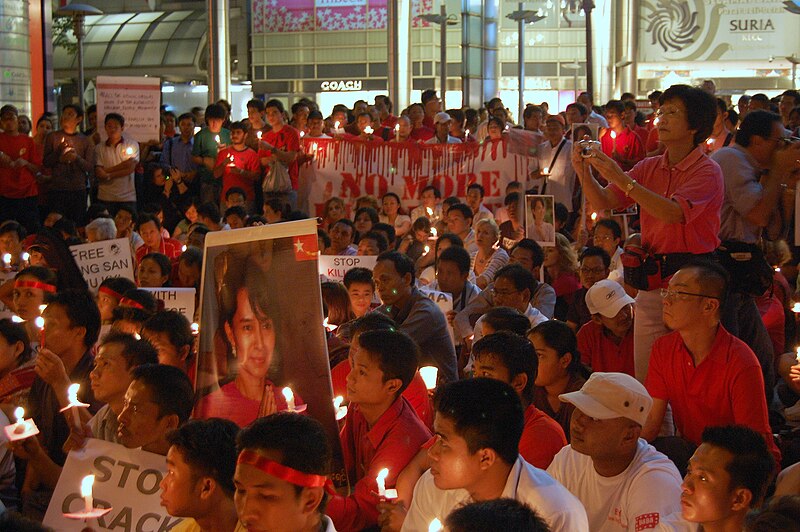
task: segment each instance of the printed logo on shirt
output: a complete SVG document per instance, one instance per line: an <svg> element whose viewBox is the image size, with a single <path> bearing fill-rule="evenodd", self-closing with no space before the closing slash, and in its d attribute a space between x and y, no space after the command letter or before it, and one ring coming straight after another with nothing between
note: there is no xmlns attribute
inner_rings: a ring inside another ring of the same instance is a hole
<svg viewBox="0 0 800 532"><path fill-rule="evenodd" d="M660 519L659 513L655 512L656 513L651 513L643 514L637 517L635 523L635 531L637 532L641 531L655 528L658 524Z"/></svg>

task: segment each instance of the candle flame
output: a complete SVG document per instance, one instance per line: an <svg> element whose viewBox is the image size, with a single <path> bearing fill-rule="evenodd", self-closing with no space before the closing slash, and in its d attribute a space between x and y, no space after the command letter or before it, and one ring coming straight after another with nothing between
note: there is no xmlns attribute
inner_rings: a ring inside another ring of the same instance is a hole
<svg viewBox="0 0 800 532"><path fill-rule="evenodd" d="M3 262L7 265L10 264L12 256L11 253L4 253L2 257L3 258Z"/></svg>
<svg viewBox="0 0 800 532"><path fill-rule="evenodd" d="M436 386L437 379L438 373L438 368L434 366L424 366L419 369L419 373L423 380L427 389L432 391Z"/></svg>
<svg viewBox="0 0 800 532"><path fill-rule="evenodd" d="M395 132L399 132L399 128L400 128L399 124L400 123L396 124L394 128Z"/></svg>
<svg viewBox="0 0 800 532"><path fill-rule="evenodd" d="M282 390L282 393L287 402L288 403L292 401L293 401L294 397L292 390L288 387L284 387Z"/></svg>
<svg viewBox="0 0 800 532"><path fill-rule="evenodd" d="M380 483L385 481L385 480L388 476L389 472L388 468L384 468L379 471L379 472L376 478L376 480L380 485Z"/></svg>
<svg viewBox="0 0 800 532"><path fill-rule="evenodd" d="M131 147L127 147L125 151L126 155L132 155L133 153L133 148Z"/></svg>
<svg viewBox="0 0 800 532"><path fill-rule="evenodd" d="M467 129L465 131L465 136L469 136L470 135L470 131L471 130Z"/></svg>
<svg viewBox="0 0 800 532"><path fill-rule="evenodd" d="M800 302L797 302L796 304L795 302L792 308L792 312L796 313L800 313Z"/></svg>
<svg viewBox="0 0 800 532"><path fill-rule="evenodd" d="M30 256L28 252L23 252L21 256L22 260L26 262L29 261Z"/></svg>
<svg viewBox="0 0 800 532"><path fill-rule="evenodd" d="M14 313L11 317L12 322L17 323L21 323L25 321L22 318L15 314ZM797 311L800 312L800 310Z"/></svg>
<svg viewBox="0 0 800 532"><path fill-rule="evenodd" d="M433 215L433 209L429 207L426 207L426 211L429 217Z"/></svg>
<svg viewBox="0 0 800 532"><path fill-rule="evenodd" d="M81 497L92 497L92 490L95 479L95 475L88 475L82 479L81 484Z"/></svg>
<svg viewBox="0 0 800 532"><path fill-rule="evenodd" d="M41 329L44 327L45 323L44 318L40 316L39 316L35 318L34 322L37 328Z"/></svg>
<svg viewBox="0 0 800 532"><path fill-rule="evenodd" d="M342 405L343 401L344 400L342 396L338 396L333 399L333 404L335 409L337 409Z"/></svg>
<svg viewBox="0 0 800 532"><path fill-rule="evenodd" d="M197 335L199 332L199 324L195 322L194 321L191 325L191 330L193 335Z"/></svg>
<svg viewBox="0 0 800 532"><path fill-rule="evenodd" d="M47 304L41 304L43 305L39 305L39 310L40 314L44 314L43 313L46 309L47 308Z"/></svg>
<svg viewBox="0 0 800 532"><path fill-rule="evenodd" d="M300 135L299 133L300 138L303 138L305 136L305 132L304 131L300 131Z"/></svg>
<svg viewBox="0 0 800 532"><path fill-rule="evenodd" d="M80 384L76 383L72 383L68 388L68 400L70 404L76 404L80 402L77 396L78 392L80 388Z"/></svg>
<svg viewBox="0 0 800 532"><path fill-rule="evenodd" d="M20 406L17 406L14 411L14 415L18 423L22 422L24 418L24 408Z"/></svg>
<svg viewBox="0 0 800 532"><path fill-rule="evenodd" d="M430 247L426 245L424 248L424 254L428 254L430 250Z"/></svg>
<svg viewBox="0 0 800 532"><path fill-rule="evenodd" d="M654 126L657 126L660 120L660 117L656 117L653 121Z"/></svg>
<svg viewBox="0 0 800 532"><path fill-rule="evenodd" d="M340 123L341 122L337 121L334 124L334 128L337 129L339 129Z"/></svg>
<svg viewBox="0 0 800 532"><path fill-rule="evenodd" d="M545 166L543 169L543 174L549 174L549 167Z"/></svg>
<svg viewBox="0 0 800 532"><path fill-rule="evenodd" d="M325 317L323 321L323 325L326 330L330 332L335 331L338 327L338 325L329 323L329 318Z"/></svg>
<svg viewBox="0 0 800 532"><path fill-rule="evenodd" d="M312 149L315 153L317 151L318 145L315 141L313 144L312 142Z"/></svg>
<svg viewBox="0 0 800 532"><path fill-rule="evenodd" d="M709 138L706 140L706 144L709 146L711 146L714 142L713 138Z"/></svg>
<svg viewBox="0 0 800 532"><path fill-rule="evenodd" d="M431 234L432 238L437 238L438 234L437 228L433 227L431 229Z"/></svg>
<svg viewBox="0 0 800 532"><path fill-rule="evenodd" d="M215 135L215 137L214 138L216 143L219 144L221 139L219 135Z"/></svg>
<svg viewBox="0 0 800 532"><path fill-rule="evenodd" d="M187 245L183 245L182 248L182 252L185 252L187 249Z"/></svg>
<svg viewBox="0 0 800 532"><path fill-rule="evenodd" d="M196 126L195 128L194 126L194 131L193 131L195 135L200 132L202 128L198 126Z"/></svg>
<svg viewBox="0 0 800 532"><path fill-rule="evenodd" d="M262 139L262 131L259 130L256 134L256 135L259 141L260 140Z"/></svg>
<svg viewBox="0 0 800 532"><path fill-rule="evenodd" d="M612 130L610 133L611 138L614 139L615 139L617 135L615 131Z"/></svg>
<svg viewBox="0 0 800 532"><path fill-rule="evenodd" d="M595 222L598 216L596 212L592 212L591 216L591 220Z"/></svg>
<svg viewBox="0 0 800 532"><path fill-rule="evenodd" d="M430 522L428 529L428 532L440 532L442 529L442 524L441 522L437 517Z"/></svg>
<svg viewBox="0 0 800 532"><path fill-rule="evenodd" d="M373 128L370 126L366 126L364 129L364 133L368 135L372 135L373 133Z"/></svg>

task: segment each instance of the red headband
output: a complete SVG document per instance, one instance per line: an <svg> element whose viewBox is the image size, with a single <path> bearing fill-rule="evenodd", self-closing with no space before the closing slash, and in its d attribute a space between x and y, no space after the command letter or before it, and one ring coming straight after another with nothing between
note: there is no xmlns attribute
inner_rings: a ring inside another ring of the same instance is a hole
<svg viewBox="0 0 800 532"><path fill-rule="evenodd" d="M248 464L270 475L298 486L311 488L322 487L331 495L335 495L335 491L331 480L327 476L304 473L289 467L270 460L250 450L244 450L238 455L237 464Z"/></svg>
<svg viewBox="0 0 800 532"><path fill-rule="evenodd" d="M123 297L122 298L119 303L119 307L128 307L140 309L145 310L144 306L131 298Z"/></svg>
<svg viewBox="0 0 800 532"><path fill-rule="evenodd" d="M14 288L35 288L40 289L46 292L54 293L57 291L56 286L51 284L37 281L16 280L14 284Z"/></svg>
<svg viewBox="0 0 800 532"><path fill-rule="evenodd" d="M99 292L103 293L115 298L115 299L119 300L123 299L123 295L111 289L106 286L103 286L99 288Z"/></svg>

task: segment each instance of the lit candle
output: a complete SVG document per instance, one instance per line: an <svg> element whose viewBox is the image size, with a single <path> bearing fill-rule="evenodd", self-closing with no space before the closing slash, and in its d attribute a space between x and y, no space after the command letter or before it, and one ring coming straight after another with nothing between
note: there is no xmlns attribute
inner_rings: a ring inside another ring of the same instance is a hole
<svg viewBox="0 0 800 532"><path fill-rule="evenodd" d="M23 323L24 321L22 318L15 314L14 313L11 317L12 322L17 323ZM800 303L796 304L799 305L800 305ZM800 312L800 310L796 311L799 312Z"/></svg>
<svg viewBox="0 0 800 532"><path fill-rule="evenodd" d="M781 273L781 268L778 266L777 265L774 269L774 271L779 273L780 271Z"/></svg>
<svg viewBox="0 0 800 532"><path fill-rule="evenodd" d="M196 126L193 131L195 135L201 131L201 127L197 126Z"/></svg>
<svg viewBox="0 0 800 532"><path fill-rule="evenodd" d="M431 231L431 238L436 239L438 238L438 232L436 228L432 226Z"/></svg>
<svg viewBox="0 0 800 532"><path fill-rule="evenodd" d="M191 325L191 328L192 334L196 336L199 332L199 324L195 322L194 321Z"/></svg>
<svg viewBox="0 0 800 532"><path fill-rule="evenodd" d="M43 305L39 305L39 310L41 316L46 309L47 307L47 304L41 304Z"/></svg>
<svg viewBox="0 0 800 532"><path fill-rule="evenodd" d="M90 405L82 402L78 398L78 392L80 388L80 384L74 383L68 387L67 395L68 393L68 405L60 410L61 413L71 409L72 411L72 416L75 427L78 431L82 430L78 408L86 408Z"/></svg>
<svg viewBox="0 0 800 532"><path fill-rule="evenodd" d="M19 405L14 411L14 415L16 419L16 423L3 427L3 431L9 441L17 441L25 439L40 433L33 419L25 420L24 417L24 409Z"/></svg>
<svg viewBox="0 0 800 532"><path fill-rule="evenodd" d="M713 145L714 141L713 138L708 138L706 141L706 143L709 148Z"/></svg>
<svg viewBox="0 0 800 532"><path fill-rule="evenodd" d="M215 135L214 139L215 139L216 144L219 145L221 141L220 136L221 135Z"/></svg>
<svg viewBox="0 0 800 532"><path fill-rule="evenodd" d="M366 126L364 129L364 133L369 136L371 136L372 135L374 130L373 129L371 126Z"/></svg>
<svg viewBox="0 0 800 532"><path fill-rule="evenodd" d="M428 532L439 532L443 529L441 521L437 518L434 518L430 523L428 528Z"/></svg>
<svg viewBox="0 0 800 532"><path fill-rule="evenodd" d="M16 419L16 425L15 423L14 433L19 434L26 432L27 427L26 423L24 419L24 407L19 406L14 409L14 415Z"/></svg>
<svg viewBox="0 0 800 532"><path fill-rule="evenodd" d="M388 468L382 468L379 472L376 478L377 488L378 486L378 494L381 498L386 496L385 480L388 476L389 472Z"/></svg>
<svg viewBox="0 0 800 532"><path fill-rule="evenodd" d="M258 130L256 134L258 140L260 141L262 138L262 131Z"/></svg>
<svg viewBox="0 0 800 532"><path fill-rule="evenodd" d="M43 316L37 316L34 321L36 327L40 329L40 348L45 348L45 332L44 328L45 322Z"/></svg>
<svg viewBox="0 0 800 532"><path fill-rule="evenodd" d="M333 403L335 411L335 418L338 422L345 417L346 417L348 410L347 406L342 406L343 400L343 396L338 396L333 399Z"/></svg>
<svg viewBox="0 0 800 532"><path fill-rule="evenodd" d="M21 256L21 258L24 263L28 263L30 258L30 256L28 252L23 252Z"/></svg>
<svg viewBox="0 0 800 532"><path fill-rule="evenodd" d="M395 136L395 140L398 141L399 141L399 128L400 128L399 124L396 124L394 128Z"/></svg>
<svg viewBox="0 0 800 532"><path fill-rule="evenodd" d="M427 255L429 252L430 251L430 247L426 245L424 248L424 255Z"/></svg>
<svg viewBox="0 0 800 532"><path fill-rule="evenodd" d="M229 154L227 158L228 158L228 164L227 166L231 167L235 167L235 162L233 154Z"/></svg>
<svg viewBox="0 0 800 532"><path fill-rule="evenodd" d="M338 327L338 325L329 323L329 318L325 317L323 321L323 325L326 330L330 332L335 331Z"/></svg>
<svg viewBox="0 0 800 532"><path fill-rule="evenodd" d="M797 303L794 303L792 308L792 312L796 313L800 313L800 302L795 302Z"/></svg>
<svg viewBox="0 0 800 532"><path fill-rule="evenodd" d="M4 265L7 269L9 266L10 268L12 255L9 253L4 253L2 257Z"/></svg>
<svg viewBox="0 0 800 532"><path fill-rule="evenodd" d="M287 403L287 409L291 411L296 410L294 396L292 390L288 387L283 387L282 392Z"/></svg>
<svg viewBox="0 0 800 532"><path fill-rule="evenodd" d="M549 175L549 167L545 166L542 171L542 174L545 175Z"/></svg>
<svg viewBox="0 0 800 532"><path fill-rule="evenodd" d="M467 136L468 138L470 134L470 130L468 129L467 129L465 131L465 139Z"/></svg>
<svg viewBox="0 0 800 532"><path fill-rule="evenodd" d="M299 135L301 139L305 136L305 132L304 131L300 131Z"/></svg>
<svg viewBox="0 0 800 532"><path fill-rule="evenodd" d="M90 513L94 510L93 503L93 497L92 492L93 484L95 479L95 475L88 475L82 479L81 484L81 495L84 500L84 510L86 513Z"/></svg>
<svg viewBox="0 0 800 532"><path fill-rule="evenodd" d="M127 147L125 150L125 154L129 156L133 155L134 151L132 147Z"/></svg>
<svg viewBox="0 0 800 532"><path fill-rule="evenodd" d="M420 368L419 372L424 382L427 389L432 390L436 387L438 372L438 368L434 366L426 366Z"/></svg>
<svg viewBox="0 0 800 532"><path fill-rule="evenodd" d="M592 221L592 222L596 221L596 220L598 216L596 212L592 212L592 213L590 217Z"/></svg>
<svg viewBox="0 0 800 532"><path fill-rule="evenodd" d="M799 365L800 363L800 347L797 348L796 360Z"/></svg>
<svg viewBox="0 0 800 532"><path fill-rule="evenodd" d="M314 155L316 155L318 147L318 144L315 142L313 142L311 148L314 153Z"/></svg>
<svg viewBox="0 0 800 532"><path fill-rule="evenodd" d="M426 212L428 216L429 217L433 215L433 209L429 207L426 207Z"/></svg>
<svg viewBox="0 0 800 532"><path fill-rule="evenodd" d="M183 245L182 248L182 252L185 252L187 249L187 245Z"/></svg>
<svg viewBox="0 0 800 532"><path fill-rule="evenodd" d="M616 139L617 135L615 131L612 130L610 133L613 145L613 151L616 151L617 146L616 143Z"/></svg>
<svg viewBox="0 0 800 532"><path fill-rule="evenodd" d="M334 124L334 133L337 134L339 133L340 122L338 121L337 120Z"/></svg>

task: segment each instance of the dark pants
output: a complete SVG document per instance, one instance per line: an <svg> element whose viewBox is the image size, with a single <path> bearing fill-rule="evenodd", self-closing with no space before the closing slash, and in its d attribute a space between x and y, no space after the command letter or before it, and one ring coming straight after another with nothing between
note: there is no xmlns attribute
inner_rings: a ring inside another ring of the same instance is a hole
<svg viewBox="0 0 800 532"><path fill-rule="evenodd" d="M85 189L77 191L51 191L45 194L45 203L50 209L61 213L67 218L75 222L78 227L84 226L85 222L87 207L87 191Z"/></svg>
<svg viewBox="0 0 800 532"><path fill-rule="evenodd" d="M28 234L33 234L37 232L40 226L37 207L38 198L34 197L24 198L19 199L15 198L0 197L0 223L9 220L15 220L24 226Z"/></svg>

